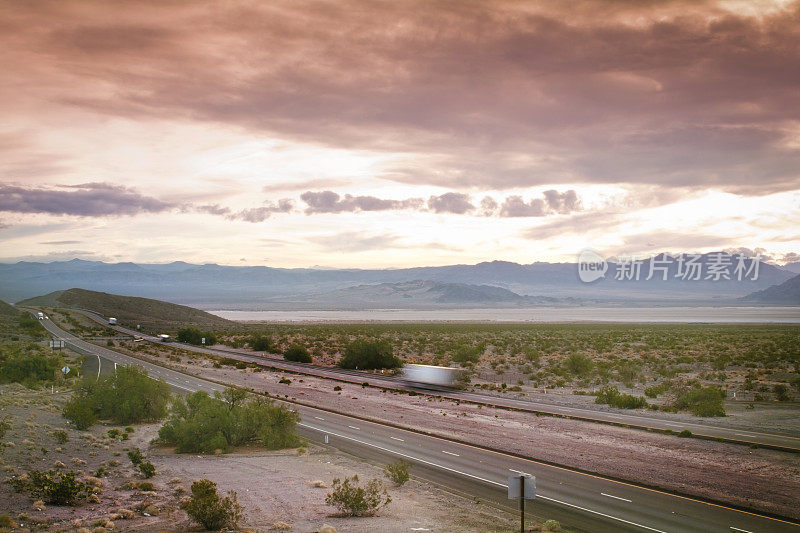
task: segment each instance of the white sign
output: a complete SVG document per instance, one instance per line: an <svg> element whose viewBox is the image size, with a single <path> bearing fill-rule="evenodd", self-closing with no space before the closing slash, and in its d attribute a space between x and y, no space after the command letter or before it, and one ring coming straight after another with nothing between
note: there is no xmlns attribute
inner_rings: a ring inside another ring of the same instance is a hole
<svg viewBox="0 0 800 533"><path fill-rule="evenodd" d="M70 371L71 370L69 366L64 366L61 370L64 374L68 374Z"/></svg>
<svg viewBox="0 0 800 533"><path fill-rule="evenodd" d="M520 499L521 480L524 480L524 499L535 499L536 493L535 477L528 474L508 476L508 499Z"/></svg>
<svg viewBox="0 0 800 533"><path fill-rule="evenodd" d="M206 341L207 340L203 337L202 339L201 337L201 344L203 344L204 345Z"/></svg>
<svg viewBox="0 0 800 533"><path fill-rule="evenodd" d="M49 347L52 348L64 348L65 346L65 342L64 340L56 339L51 339L49 342Z"/></svg>

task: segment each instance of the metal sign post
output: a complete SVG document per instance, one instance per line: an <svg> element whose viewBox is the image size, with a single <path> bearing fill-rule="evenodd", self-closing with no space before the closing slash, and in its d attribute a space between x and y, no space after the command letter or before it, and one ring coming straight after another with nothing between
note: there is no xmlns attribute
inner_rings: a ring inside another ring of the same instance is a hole
<svg viewBox="0 0 800 533"><path fill-rule="evenodd" d="M536 492L535 481L535 477L524 473L517 475L508 477L508 499L520 499L520 532L524 533L525 525L525 499L535 499Z"/></svg>

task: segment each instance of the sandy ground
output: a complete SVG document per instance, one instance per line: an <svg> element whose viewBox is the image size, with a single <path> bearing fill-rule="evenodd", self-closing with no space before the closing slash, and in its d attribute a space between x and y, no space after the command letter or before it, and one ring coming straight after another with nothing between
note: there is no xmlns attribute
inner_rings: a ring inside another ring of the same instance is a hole
<svg viewBox="0 0 800 533"><path fill-rule="evenodd" d="M691 439L593 423L500 410L421 396L412 396L310 377L264 371L238 370L227 367L215 369L207 359L198 357L179 364L170 361L170 366L223 382L233 383L278 397L285 397L376 420L382 420L524 455L623 479L793 517L800 518L800 509L796 504L796 495L800 493L800 455L704 440ZM290 379L292 384L277 383L283 377ZM341 391L334 391L335 386L343 387Z"/></svg>
<svg viewBox="0 0 800 533"><path fill-rule="evenodd" d="M290 525L291 531L315 532L327 523L340 531L356 532L393 531L515 531L515 516L414 480L399 488L384 480L393 501L373 518L344 518L335 516L335 509L326 505L324 500L333 479L358 475L361 480L384 477L380 468L320 446L310 446L307 453L300 454L295 450L272 452L252 450L220 456L176 455L170 449L150 446L149 442L156 436L159 425L140 425L126 442L109 438L105 434L111 426L97 425L85 432L70 429L60 413L66 395L24 389L17 385L0 386L0 416L8 417L13 427L5 434L0 458L4 479L24 474L29 469L49 470L64 462L62 469L75 471L97 484L96 497L75 507L35 506L29 495L16 493L8 483L0 483L0 514L8 514L19 526L14 530L59 531L87 528L96 531L175 531L198 530L178 506L194 479L208 478L216 482L221 492L237 490L239 502L246 507L246 517L240 527L260 531L272 530L280 522ZM132 489L124 484L145 481L131 466L125 452L131 446L139 446L159 471L152 480L153 491ZM70 439L65 444L57 444L51 433L57 429L66 429ZM110 471L102 478L89 478L102 465ZM133 511L125 518L119 516L122 509ZM324 487L313 487L315 481L323 481Z"/></svg>

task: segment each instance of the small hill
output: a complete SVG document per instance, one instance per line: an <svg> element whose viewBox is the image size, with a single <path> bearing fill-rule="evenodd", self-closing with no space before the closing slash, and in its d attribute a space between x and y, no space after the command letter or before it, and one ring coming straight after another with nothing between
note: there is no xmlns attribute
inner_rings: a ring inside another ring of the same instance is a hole
<svg viewBox="0 0 800 533"><path fill-rule="evenodd" d="M9 318L17 319L21 313L21 311L12 305L2 301L0 301L0 319L5 320Z"/></svg>
<svg viewBox="0 0 800 533"><path fill-rule="evenodd" d="M74 288L67 290L54 292L41 296L18 302L18 306L41 307L54 307L89 310L105 317L115 317L122 326L135 327L138 323L147 330L193 326L200 328L223 328L235 325L235 323L200 310L185 306L147 298L124 296Z"/></svg>
<svg viewBox="0 0 800 533"><path fill-rule="evenodd" d="M741 299L752 302L781 304L788 305L800 305L800 274L780 284L769 287L763 290L754 292Z"/></svg>

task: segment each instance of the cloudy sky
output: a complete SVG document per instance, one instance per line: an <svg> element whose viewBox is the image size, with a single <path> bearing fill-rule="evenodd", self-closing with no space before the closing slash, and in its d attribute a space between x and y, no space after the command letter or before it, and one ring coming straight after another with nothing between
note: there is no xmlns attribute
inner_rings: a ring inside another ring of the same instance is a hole
<svg viewBox="0 0 800 533"><path fill-rule="evenodd" d="M757 248L778 261L798 257L800 241L800 0L661 1L655 0L562 1L264 1L199 2L127 1L123 3L35 0L0 2L0 261L84 259L148 262L183 261L282 266L390 267L466 263L500 259L522 262L572 260L589 245L608 255Z"/></svg>

